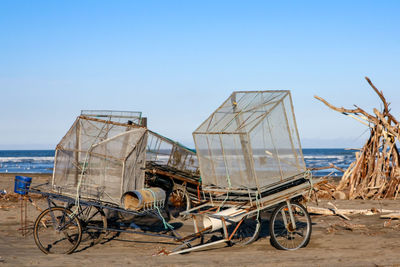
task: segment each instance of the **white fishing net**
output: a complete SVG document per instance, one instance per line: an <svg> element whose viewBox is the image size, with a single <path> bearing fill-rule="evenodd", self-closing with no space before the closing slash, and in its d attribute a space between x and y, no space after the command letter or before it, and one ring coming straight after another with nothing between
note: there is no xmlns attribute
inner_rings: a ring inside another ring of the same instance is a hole
<svg viewBox="0 0 400 267"><path fill-rule="evenodd" d="M144 188L144 182L145 154L147 139L147 129L130 123L121 123L108 120L103 120L92 117L79 116L71 128L56 147L55 163L52 182L52 188L58 192L67 195L76 196L78 191L80 197L99 200L119 204L123 192Z"/></svg>
<svg viewBox="0 0 400 267"><path fill-rule="evenodd" d="M245 92L235 92L205 121L196 129L193 134L200 168L203 187L211 186L220 188L239 189L261 189L288 179L306 170L295 119L290 91L249 91Z"/></svg>
<svg viewBox="0 0 400 267"><path fill-rule="evenodd" d="M148 133L148 139L146 153L146 160L149 165L162 167L166 168L170 170L174 170L182 172L188 175L198 175L199 170L197 157L195 152L181 144L158 134L154 132L149 130Z"/></svg>

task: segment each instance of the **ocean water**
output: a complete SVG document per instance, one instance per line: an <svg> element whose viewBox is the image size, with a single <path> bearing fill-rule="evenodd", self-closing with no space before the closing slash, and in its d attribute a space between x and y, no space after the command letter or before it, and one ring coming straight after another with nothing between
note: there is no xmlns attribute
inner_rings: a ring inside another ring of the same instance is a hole
<svg viewBox="0 0 400 267"><path fill-rule="evenodd" d="M355 160L355 150L337 149L303 149L303 154L304 158L307 168L322 167L327 166L331 163L343 169L347 169L350 164ZM326 170L314 171L313 173L314 175L323 176L330 174L333 176L339 176L341 177L343 173L335 169L328 169Z"/></svg>
<svg viewBox="0 0 400 267"><path fill-rule="evenodd" d="M0 150L0 173L52 173L54 164L54 158L55 150Z"/></svg>
<svg viewBox="0 0 400 267"><path fill-rule="evenodd" d="M55 150L0 150L0 173L52 173L54 164L54 158ZM328 166L331 163L346 170L351 162L355 160L355 150L335 149L303 149L304 160L308 168ZM341 176L341 172L334 169L328 169L314 172L314 175L323 176L332 172L332 175Z"/></svg>

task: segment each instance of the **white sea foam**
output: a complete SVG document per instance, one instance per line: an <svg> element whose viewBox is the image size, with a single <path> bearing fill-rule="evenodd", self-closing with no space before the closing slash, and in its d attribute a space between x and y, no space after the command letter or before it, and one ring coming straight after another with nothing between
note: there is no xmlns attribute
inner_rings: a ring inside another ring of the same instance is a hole
<svg viewBox="0 0 400 267"><path fill-rule="evenodd" d="M338 159L343 160L347 157L343 155L305 155L304 158L307 159Z"/></svg>
<svg viewBox="0 0 400 267"><path fill-rule="evenodd" d="M0 157L0 162L41 162L50 161L54 161L54 157Z"/></svg>

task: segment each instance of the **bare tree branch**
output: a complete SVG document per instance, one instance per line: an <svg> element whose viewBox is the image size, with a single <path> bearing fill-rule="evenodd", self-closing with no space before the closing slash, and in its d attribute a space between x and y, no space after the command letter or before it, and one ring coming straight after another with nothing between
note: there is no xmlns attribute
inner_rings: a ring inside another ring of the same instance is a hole
<svg viewBox="0 0 400 267"><path fill-rule="evenodd" d="M385 97L383 96L383 92L378 90L368 77L365 77L365 78L369 84L378 95L383 103L384 107L384 112L383 112L386 117L387 112L388 114L389 112L388 103L386 101Z"/></svg>

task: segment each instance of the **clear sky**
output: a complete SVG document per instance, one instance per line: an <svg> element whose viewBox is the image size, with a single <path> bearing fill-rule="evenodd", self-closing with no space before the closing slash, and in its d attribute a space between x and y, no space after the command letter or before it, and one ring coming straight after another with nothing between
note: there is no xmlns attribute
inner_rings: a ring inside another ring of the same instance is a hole
<svg viewBox="0 0 400 267"><path fill-rule="evenodd" d="M392 112L399 120L400 104L400 1L148 1L11 1L1 0L0 5L0 91L1 106L0 149L39 149L54 148L82 109L140 110L148 119L150 128L164 135L193 147L192 131L235 90L265 90L274 89L291 90L301 139L304 147L353 147L362 145L367 137L366 127L354 120L329 109L312 97L318 95L339 106L351 107L354 103L368 111L381 106L378 98L363 78L368 75L392 104Z"/></svg>

